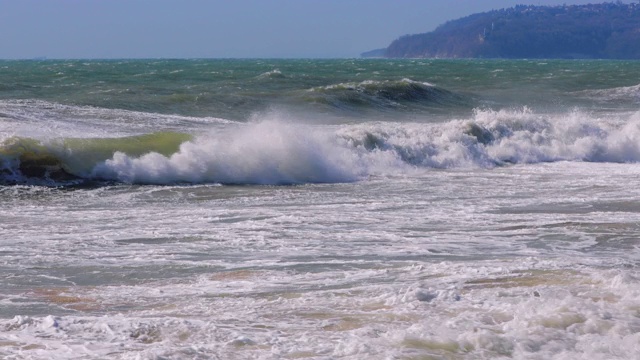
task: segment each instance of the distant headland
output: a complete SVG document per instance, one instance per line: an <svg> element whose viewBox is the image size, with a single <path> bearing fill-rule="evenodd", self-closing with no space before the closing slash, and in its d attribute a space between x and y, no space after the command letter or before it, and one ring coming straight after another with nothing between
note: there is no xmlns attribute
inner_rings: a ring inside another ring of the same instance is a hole
<svg viewBox="0 0 640 360"><path fill-rule="evenodd" d="M618 2L597 4L554 6L534 6L520 5L510 8L475 14L445 23L429 33L405 35L392 42L387 48L374 50L361 54L362 57L407 58L549 58L572 59L640 59L640 3L625 4Z"/></svg>

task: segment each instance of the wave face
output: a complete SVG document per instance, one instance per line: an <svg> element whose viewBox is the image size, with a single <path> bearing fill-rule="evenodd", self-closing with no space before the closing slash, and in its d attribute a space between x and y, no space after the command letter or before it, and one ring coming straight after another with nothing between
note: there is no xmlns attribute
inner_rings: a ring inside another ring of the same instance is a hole
<svg viewBox="0 0 640 360"><path fill-rule="evenodd" d="M139 156L152 152L162 156L168 156L176 152L180 144L190 139L191 135L168 132L162 132L135 136L116 138L66 138L43 141L30 138L18 137L12 137L5 140L0 146L0 184L18 184L22 183L51 184L77 183L81 179L93 179L92 171L94 167L117 154L126 154L130 156Z"/></svg>
<svg viewBox="0 0 640 360"><path fill-rule="evenodd" d="M373 108L378 109L396 109L407 108L413 105L454 107L471 103L471 100L460 95L428 83L419 82L408 79L393 81L380 81L368 80L357 83L343 83L313 88L307 91L304 97L308 101L322 104L341 109Z"/></svg>
<svg viewBox="0 0 640 360"><path fill-rule="evenodd" d="M640 161L640 113L612 120L601 119L586 113L575 111L560 115L537 114L525 108L520 110L477 110L471 118L433 124L380 122L350 125L318 126L297 124L278 120L276 115L254 122L229 126L192 137L186 134L167 132L120 138L84 139L76 138L42 141L26 138L9 138L1 147L3 183L55 182L81 179L95 181L111 181L141 184L209 183L234 184L289 184L351 182L374 176L423 173L431 169L488 168L513 164L568 161L627 163Z"/></svg>

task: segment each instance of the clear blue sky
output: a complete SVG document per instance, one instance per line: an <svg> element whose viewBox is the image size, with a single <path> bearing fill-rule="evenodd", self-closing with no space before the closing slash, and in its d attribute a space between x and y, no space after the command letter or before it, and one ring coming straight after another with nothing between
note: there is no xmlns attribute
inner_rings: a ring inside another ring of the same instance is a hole
<svg viewBox="0 0 640 360"><path fill-rule="evenodd" d="M330 0L0 0L0 58L7 59L42 57L55 58L141 58L298 57L357 57L361 52L386 46L395 39L404 34L428 32L444 22L474 13L509 7L519 4L550 5L594 3L598 0Z"/></svg>

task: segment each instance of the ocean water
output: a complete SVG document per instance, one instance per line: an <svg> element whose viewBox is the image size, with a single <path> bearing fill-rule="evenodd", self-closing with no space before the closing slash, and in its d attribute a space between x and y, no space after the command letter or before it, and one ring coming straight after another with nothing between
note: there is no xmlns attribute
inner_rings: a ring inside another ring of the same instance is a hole
<svg viewBox="0 0 640 360"><path fill-rule="evenodd" d="M0 357L4 359L638 359L640 348L640 62L534 60L208 60L0 61Z"/></svg>

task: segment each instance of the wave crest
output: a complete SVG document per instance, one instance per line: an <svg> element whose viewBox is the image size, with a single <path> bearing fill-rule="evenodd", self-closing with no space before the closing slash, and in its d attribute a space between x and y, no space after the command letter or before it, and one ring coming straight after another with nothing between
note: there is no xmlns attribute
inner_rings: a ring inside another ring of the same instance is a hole
<svg viewBox="0 0 640 360"><path fill-rule="evenodd" d="M274 70L269 71L261 74L257 76L257 79L283 79L287 77L278 69L274 69Z"/></svg>

